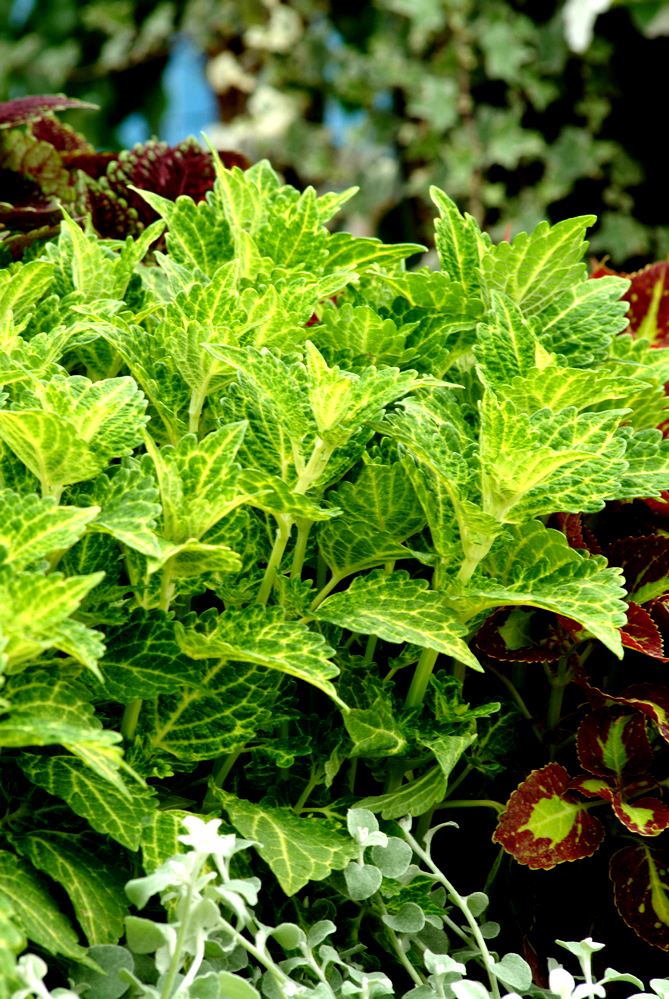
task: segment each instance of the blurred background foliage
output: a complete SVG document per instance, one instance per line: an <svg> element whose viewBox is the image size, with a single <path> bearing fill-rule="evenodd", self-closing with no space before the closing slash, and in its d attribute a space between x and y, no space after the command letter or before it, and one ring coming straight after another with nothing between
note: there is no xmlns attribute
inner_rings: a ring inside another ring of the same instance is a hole
<svg viewBox="0 0 669 999"><path fill-rule="evenodd" d="M658 0L566 0L581 41L565 38L565 3L539 0L159 0L0 0L0 101L31 94L62 92L100 105L101 112L69 112L64 118L99 148L116 149L155 134L173 144L203 128L219 148L240 150L253 160L266 156L298 189L312 183L319 191L361 186L340 224L358 234L431 244L433 209L427 192L432 183L444 189L497 239L535 226L543 217L553 221L594 211L600 218L590 249L619 268L634 269L669 252L669 213L662 98L669 59L669 3Z"/></svg>

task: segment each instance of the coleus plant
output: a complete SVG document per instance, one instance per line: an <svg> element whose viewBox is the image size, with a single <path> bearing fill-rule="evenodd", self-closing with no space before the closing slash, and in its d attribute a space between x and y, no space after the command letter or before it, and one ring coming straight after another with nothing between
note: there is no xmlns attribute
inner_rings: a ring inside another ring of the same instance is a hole
<svg viewBox="0 0 669 999"><path fill-rule="evenodd" d="M19 98L0 104L0 183L2 190L0 205L0 246L15 259L19 259L33 242L58 236L63 205L76 217L90 216L94 230L103 237L125 239L128 235L137 236L158 217L148 204L131 187L150 190L172 199L187 194L199 202L214 183L214 166L211 154L190 137L172 148L154 139L121 152L96 152L86 138L56 118L56 112L71 109L96 109L96 105L61 96L42 95ZM226 166L249 166L246 158L234 152L219 151L219 155Z"/></svg>
<svg viewBox="0 0 669 999"><path fill-rule="evenodd" d="M275 879L274 905L356 904L343 873L358 852L344 828L346 808L355 803L390 823L407 815L419 817L418 838L468 776L500 773L518 721L513 704L491 700L471 706L461 695L465 669L482 671L474 638L495 610L559 616L618 659L628 610L622 570L545 523L555 513L594 515L609 503L658 496L669 487L669 445L657 429L667 374L662 353L624 335L627 281L614 276L589 281L582 260L588 215L496 245L438 189L436 239L442 270L406 272L405 259L422 248L331 232L324 225L356 191L322 195L284 185L267 162L229 170L212 150L217 180L201 201L134 190L159 217L135 239L106 240L65 213L59 235L40 256L0 270L1 377L0 442L0 623L2 642L0 884L11 908L4 921L39 947L68 961L89 962L84 945L116 943L128 908L123 881L170 858L183 814L219 814L249 841ZM617 745L635 733L634 764L616 771L606 755L587 790L618 803L647 755L637 722L611 730ZM387 910L396 914L419 890L412 884L388 896ZM350 928L353 947L364 930L364 898ZM376 946L394 962L392 942L381 931ZM625 694L616 712L642 712ZM535 803L530 801L530 829L539 829Z"/></svg>

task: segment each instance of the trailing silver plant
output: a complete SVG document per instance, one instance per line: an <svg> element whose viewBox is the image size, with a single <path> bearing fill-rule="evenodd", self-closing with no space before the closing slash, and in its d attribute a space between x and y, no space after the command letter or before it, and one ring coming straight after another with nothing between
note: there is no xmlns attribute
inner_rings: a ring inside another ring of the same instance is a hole
<svg viewBox="0 0 669 999"><path fill-rule="evenodd" d="M139 911L157 894L168 914L167 923L133 915L126 917L125 945L97 945L88 949L91 966L79 965L69 987L49 990L44 982L48 967L39 956L27 953L18 960L15 972L23 987L12 992L11 999L257 999L344 999L366 999L399 993L386 973L365 971L356 958L363 946L339 952L329 940L337 928L330 919L317 922L307 932L292 922L266 927L254 913L261 884L257 877L237 878L231 872L231 859L254 842L219 832L220 819L204 820L191 814L182 821L186 831L177 838L190 850L173 856L149 875L129 881L124 890ZM592 954L604 946L587 938L579 943L555 941L578 959L582 975L576 977L551 958L548 991L533 985L530 965L516 953L501 958L487 946L500 930L498 923L479 920L488 907L488 897L481 891L462 897L431 857L431 841L439 828L457 825L451 821L430 829L421 844L411 833L411 817L400 821L403 838L382 833L372 812L358 807L347 812L347 828L359 848L358 857L344 870L340 888L352 901L367 901L386 927L398 959L415 985L403 999L517 999L524 996L546 999L605 999L605 984L624 980L643 990L643 983L634 976L607 969L601 981L592 980ZM408 884L418 876L434 879L430 901L443 908L443 914L426 913L416 902L405 902L395 914L387 911L381 889L384 882ZM651 980L652 993L639 992L629 999L669 999L669 980ZM459 938L460 946L451 951L447 930ZM474 964L477 977L468 977L467 962Z"/></svg>

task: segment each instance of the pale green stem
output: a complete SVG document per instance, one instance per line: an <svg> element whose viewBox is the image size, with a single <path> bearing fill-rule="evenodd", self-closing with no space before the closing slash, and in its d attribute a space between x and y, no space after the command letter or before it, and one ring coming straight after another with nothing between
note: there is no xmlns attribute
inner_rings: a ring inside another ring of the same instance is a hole
<svg viewBox="0 0 669 999"><path fill-rule="evenodd" d="M304 809L305 804L315 787L321 783L322 779L322 772L320 768L316 768L307 784L303 790L297 802L293 807L295 812L299 815Z"/></svg>
<svg viewBox="0 0 669 999"><path fill-rule="evenodd" d="M245 746L241 746L240 748L222 757L216 763L212 775L215 786L221 788L224 783L226 778L234 766L240 756L245 750Z"/></svg>
<svg viewBox="0 0 669 999"><path fill-rule="evenodd" d="M451 675L461 683L464 683L465 675L465 664L459 660L453 657L451 660Z"/></svg>
<svg viewBox="0 0 669 999"><path fill-rule="evenodd" d="M55 499L58 506L64 489L64 484L49 484L42 481L41 486L42 494L43 498L49 497Z"/></svg>
<svg viewBox="0 0 669 999"><path fill-rule="evenodd" d="M262 583L255 602L259 604L265 605L269 597L289 539L293 523L292 517L286 515L277 515L277 532L271 556L266 568Z"/></svg>
<svg viewBox="0 0 669 999"><path fill-rule="evenodd" d="M167 613L169 610L171 601L174 595L175 589L175 583L173 580L173 558L169 558L162 569L162 573L159 605L159 609Z"/></svg>
<svg viewBox="0 0 669 999"><path fill-rule="evenodd" d="M559 724L561 716L562 705L566 687L571 680L571 672L569 668L569 660L567 656L560 657L558 665L558 675L555 679L551 677L551 690L548 708L546 728L549 732L554 731ZM552 745L549 755L552 760L555 753L555 745Z"/></svg>
<svg viewBox="0 0 669 999"><path fill-rule="evenodd" d="M418 707L422 704L429 682L431 676L439 654L437 650L425 648L419 658L405 702L405 707L408 708Z"/></svg>
<svg viewBox="0 0 669 999"><path fill-rule="evenodd" d="M369 635L367 641L364 656L365 663L371 663L373 660L376 647L378 640L378 636L374 635Z"/></svg>
<svg viewBox="0 0 669 999"><path fill-rule="evenodd" d="M386 926L386 931L401 963L415 984L420 986L425 984L425 980L417 971L410 962L394 930ZM388 911L383 902L378 892L374 898L376 905L384 916L388 915Z"/></svg>
<svg viewBox="0 0 669 999"><path fill-rule="evenodd" d="M202 388L198 391L194 389L191 394L191 398L189 410L189 433L198 434L199 428L199 423L202 410L207 395L208 385L208 380Z"/></svg>
<svg viewBox="0 0 669 999"><path fill-rule="evenodd" d="M500 999L498 980L490 969L490 965L492 960L485 941L481 933L479 925L469 909L465 899L461 897L455 888L436 865L431 858L430 854L426 852L409 832L405 830L405 838L413 850L431 870L435 877L444 886L454 902L461 910L471 929L484 962L494 999Z"/></svg>
<svg viewBox="0 0 669 999"><path fill-rule="evenodd" d="M307 544L310 531L313 521L305 518L300 518L295 521L297 532L290 579L300 579L306 553Z"/></svg>
<svg viewBox="0 0 669 999"><path fill-rule="evenodd" d="M136 730L143 701L141 698L137 698L125 706L121 724L121 735L128 741L132 741Z"/></svg>
<svg viewBox="0 0 669 999"><path fill-rule="evenodd" d="M331 591L345 576L343 576L333 573L333 574L327 584L325 584L315 597L310 606L311 612L315 611L320 604Z"/></svg>
<svg viewBox="0 0 669 999"><path fill-rule="evenodd" d="M290 982L289 977L275 964L270 955L261 950L244 937L233 925L223 918L221 918L221 926L228 933L250 954L266 968L272 975L278 991L283 999L287 999L286 994L282 987Z"/></svg>
<svg viewBox="0 0 669 999"><path fill-rule="evenodd" d="M178 972L181 961L181 955L188 928L193 890L193 885L191 881L188 886L186 901L184 908L184 916L178 931L175 947L161 994L161 999L170 999L175 978Z"/></svg>
<svg viewBox="0 0 669 999"><path fill-rule="evenodd" d="M462 782L474 768L471 764L467 764L464 769L454 781L448 785L446 797L453 793L453 792Z"/></svg>
<svg viewBox="0 0 669 999"><path fill-rule="evenodd" d="M469 581L481 559L473 556L467 556L461 565L456 578L460 582L465 583Z"/></svg>

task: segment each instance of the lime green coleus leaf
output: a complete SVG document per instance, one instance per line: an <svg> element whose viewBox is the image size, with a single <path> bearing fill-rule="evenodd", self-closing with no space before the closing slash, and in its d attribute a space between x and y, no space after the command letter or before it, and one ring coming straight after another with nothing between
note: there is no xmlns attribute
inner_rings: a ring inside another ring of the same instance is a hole
<svg viewBox="0 0 669 999"><path fill-rule="evenodd" d="M400 372L397 368L376 369L373 365L365 368L361 375L342 371L336 366L330 368L318 350L311 342L307 340L308 397L320 438L333 448L345 444L354 432L363 424L370 420L379 419L385 406L420 386L434 384L434 379L411 371Z"/></svg>
<svg viewBox="0 0 669 999"><path fill-rule="evenodd" d="M346 520L366 521L373 529L387 534L401 541L420 531L425 524L426 517L409 475L401 462L390 465L372 463L365 465L354 482L341 481L336 490L329 493L328 499L341 509Z"/></svg>
<svg viewBox="0 0 669 999"><path fill-rule="evenodd" d="M141 431L148 418L145 414L146 400L133 379L128 377L109 379L94 383L81 376L54 375L51 380L34 386L34 391L24 393L20 409L0 411L0 435L21 460L41 480L43 493L57 492L65 485L92 477L108 465L112 458L128 455L141 441Z"/></svg>
<svg viewBox="0 0 669 999"><path fill-rule="evenodd" d="M569 547L565 536L560 532L545 528L539 520L509 529L509 538L482 561L481 568L489 577L477 576L461 595L448 593L447 603L465 620L491 607L524 605L544 608L577 621L592 635L600 640L621 659L623 654L619 630L627 622L622 570L616 567L606 568L606 561L600 556L588 557Z"/></svg>
<svg viewBox="0 0 669 999"><path fill-rule="evenodd" d="M618 431L626 410L609 410L599 413L578 413L575 408L565 409L554 416L544 409L530 417L517 411L513 403L499 399L487 388L481 406L480 456L483 509L502 523L518 523L559 510L575 512L600 510L607 499L616 496L620 480L627 467L625 459L626 441Z"/></svg>
<svg viewBox="0 0 669 999"><path fill-rule="evenodd" d="M462 284L467 292L474 295L480 292L481 285L481 258L492 244L487 234L481 233L473 218L468 215L462 216L454 202L442 191L435 187L430 187L430 194L440 213L440 217L435 221L435 241L442 268L451 279Z"/></svg>
<svg viewBox="0 0 669 999"><path fill-rule="evenodd" d="M118 869L118 856L101 859L100 852L83 842L81 836L52 831L35 831L14 840L20 855L28 859L33 866L61 884L67 891L77 917L90 945L116 943L123 934L125 917L129 911L125 894L123 871Z"/></svg>
<svg viewBox="0 0 669 999"><path fill-rule="evenodd" d="M0 722L0 745L12 748L60 745L85 762L94 772L114 786L126 797L131 796L119 774L120 768L131 769L123 762L120 733L103 729L90 704L91 693L80 685L70 682L44 670L30 670L11 677L5 689L11 697L10 717Z"/></svg>
<svg viewBox="0 0 669 999"><path fill-rule="evenodd" d="M390 534L376 530L366 522L339 518L321 527L318 536L319 550L337 582L355 572L407 557L409 551Z"/></svg>
<svg viewBox="0 0 669 999"><path fill-rule="evenodd" d="M590 365L595 361L605 360L610 348L614 349L620 333L628 326L627 303L619 300L631 283L626 280L612 275L595 280L585 280L565 289L558 298L546 303L542 310L539 336L542 344L547 350L562 356L570 366Z"/></svg>
<svg viewBox="0 0 669 999"><path fill-rule="evenodd" d="M0 324L4 322L10 309L16 322L20 322L26 315L34 304L44 295L52 281L54 268L52 263L42 260L34 260L23 263L18 261L0 270Z"/></svg>
<svg viewBox="0 0 669 999"><path fill-rule="evenodd" d="M221 427L199 441L194 434L188 434L181 439L177 447L165 446L159 449L146 434L145 443L154 463L162 502L163 515L162 532L165 538L177 544L200 538L221 519L248 499L249 495L240 484L241 469L235 458L246 429L245 422Z"/></svg>
<svg viewBox="0 0 669 999"><path fill-rule="evenodd" d="M66 915L61 912L51 896L47 882L28 862L7 851L0 851L0 890L13 906L17 922L29 939L52 954L60 955L93 967L98 968L86 955L86 949L79 944L77 935Z"/></svg>
<svg viewBox="0 0 669 999"><path fill-rule="evenodd" d="M164 810L154 811L149 820L141 829L142 863L146 874L150 874L170 858L178 854L187 852L188 848L177 838L183 834L182 820L192 813L179 809Z"/></svg>
<svg viewBox="0 0 669 999"><path fill-rule="evenodd" d="M339 507L324 508L318 505L305 495L295 492L283 480L256 469L243 469L240 481L249 494L248 503L275 516L288 515L294 519L303 518L318 522L328 521L340 514Z"/></svg>
<svg viewBox="0 0 669 999"><path fill-rule="evenodd" d="M99 833L109 836L128 849L135 851L139 848L144 828L152 819L156 805L151 790L133 786L129 795L124 794L89 768L82 760L74 756L46 756L23 752L16 762L31 781L48 792L64 800L75 813L88 821L91 827Z"/></svg>
<svg viewBox="0 0 669 999"><path fill-rule="evenodd" d="M89 482L79 484L67 494L74 496L78 502L85 502L95 506L99 511L88 525L89 531L109 534L122 544L153 558L161 556L161 546L155 532L158 517L161 511L155 479L150 475L146 464L140 465L135 459L129 458L121 466L115 465Z"/></svg>
<svg viewBox="0 0 669 999"><path fill-rule="evenodd" d="M633 433L629 427L622 427L619 434L627 440L625 459L627 465L615 492L615 499L631 499L639 497L659 496L662 491L669 489L669 441L663 439L661 431L652 428Z"/></svg>
<svg viewBox="0 0 669 999"><path fill-rule="evenodd" d="M379 238L357 237L345 232L338 232L330 235L327 244L328 255L324 272L329 273L338 270L365 271L374 264L378 264L382 267L389 267L417 253L425 251L425 247L419 244L405 243L386 245Z"/></svg>
<svg viewBox="0 0 669 999"><path fill-rule="evenodd" d="M224 216L206 198L196 203L188 196L180 196L174 201L150 191L132 188L165 220L168 226L167 246L171 257L174 261L194 271L209 276L213 275L220 265L231 260L235 254L229 226Z"/></svg>
<svg viewBox="0 0 669 999"><path fill-rule="evenodd" d="M418 325L418 321L398 326L392 319L379 316L371 307L361 305L354 307L346 302L340 307L324 307L320 323L310 328L310 340L327 359L351 358L357 369L371 365L404 367L417 352L406 348L407 335ZM343 366L348 366L346 361L342 360Z"/></svg>
<svg viewBox="0 0 669 999"><path fill-rule="evenodd" d="M380 795L365 798L358 802L356 807L368 809L375 813L380 813L384 819L395 819L404 817L408 814L416 817L423 814L434 805L442 801L446 792L447 779L441 766L437 765L428 769L423 775L408 782L395 791Z"/></svg>
<svg viewBox="0 0 669 999"><path fill-rule="evenodd" d="M151 698L159 695L193 687L203 691L207 689L191 659L182 651L176 641L174 620L162 611L136 609L120 627L107 629L106 640L107 649L100 665L104 679L104 696L126 705L136 698Z"/></svg>
<svg viewBox="0 0 669 999"><path fill-rule="evenodd" d="M332 870L342 870L358 853L357 845L347 832L331 820L316 818L303 819L290 808L251 803L217 788L211 789L227 813L232 824L244 837L257 843L256 850L270 867L287 895L292 896L310 881L321 881L328 877Z"/></svg>
<svg viewBox="0 0 669 999"><path fill-rule="evenodd" d="M344 706L330 680L340 672L330 659L334 651L326 645L322 635L310 631L299 623L285 620L283 608L253 605L242 609L229 608L218 616L214 610L205 612L199 619L193 614L174 624L177 643L187 655L194 659L214 658L253 663L302 679L324 691L340 706Z"/></svg>
<svg viewBox="0 0 669 999"><path fill-rule="evenodd" d="M399 571L386 575L381 569L362 577L356 578L347 590L329 597L320 605L316 614L318 618L363 634L374 634L387 641L395 643L409 642L447 654L479 671L481 666L463 639L468 630L453 612L448 611L442 594L429 590L427 580L411 580L408 572Z"/></svg>
<svg viewBox="0 0 669 999"><path fill-rule="evenodd" d="M47 574L24 572L12 576L6 571L0 574L0 625L8 641L5 650L10 666L17 666L36 657L46 649L57 648L76 658L99 677L97 662L104 649L99 633L68 617L75 612L86 595L102 580L104 572L66 578L59 572Z"/></svg>
<svg viewBox="0 0 669 999"><path fill-rule="evenodd" d="M362 757L370 759L382 759L402 753L407 745L407 740L400 726L394 716L390 699L379 691L376 697L367 707L354 707L343 716L344 724L353 744L353 748L346 753L349 758Z"/></svg>
<svg viewBox="0 0 669 999"><path fill-rule="evenodd" d="M0 543L6 550L6 562L19 570L53 552L71 547L84 533L87 527L100 511L96 505L85 508L57 506L55 499L47 497L42 499L35 495L21 496L10 490L0 490Z"/></svg>
<svg viewBox="0 0 669 999"><path fill-rule="evenodd" d="M503 241L488 250L480 263L487 290L501 292L513 300L527 318L540 315L568 289L582 281L585 276L583 257L588 244L584 242L585 229L596 221L596 216L584 216L562 221L551 227L547 222L541 222L531 234L519 233L511 243Z"/></svg>
<svg viewBox="0 0 669 999"><path fill-rule="evenodd" d="M253 664L212 659L200 670L200 681L203 689L187 687L171 694L165 694L143 704L137 732L153 752L166 753L185 761L209 760L237 750L257 736L260 730L272 728L271 711L276 699L281 678L277 672Z"/></svg>

